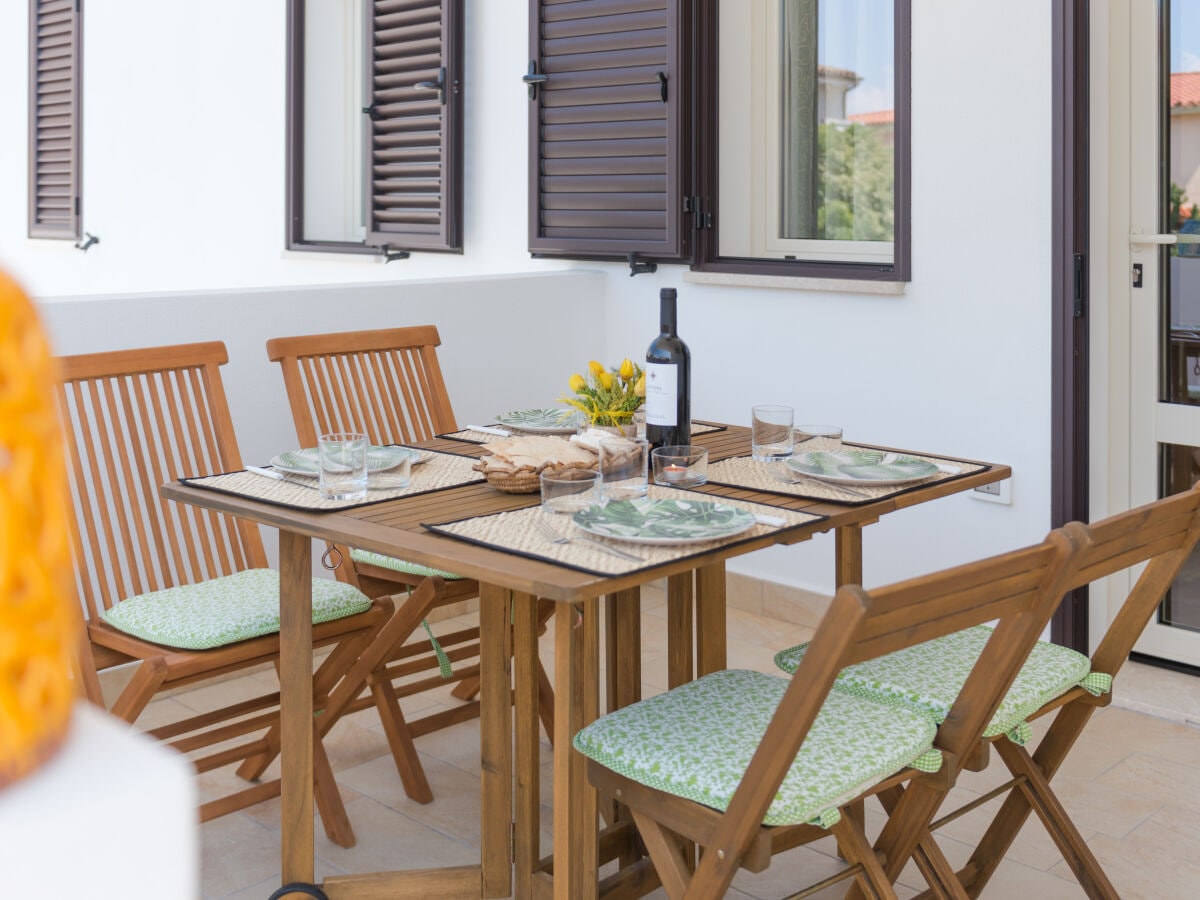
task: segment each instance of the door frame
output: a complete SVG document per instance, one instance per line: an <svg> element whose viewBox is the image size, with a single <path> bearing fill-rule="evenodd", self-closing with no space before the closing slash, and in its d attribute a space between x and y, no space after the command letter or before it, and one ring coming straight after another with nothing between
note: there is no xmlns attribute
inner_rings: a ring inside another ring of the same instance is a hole
<svg viewBox="0 0 1200 900"><path fill-rule="evenodd" d="M1089 305L1088 301L1089 161L1089 0L1056 0L1052 5L1052 294L1051 511L1052 527L1058 527L1071 520L1089 520ZM1082 588L1067 595L1051 621L1051 640L1087 654L1089 633L1087 589Z"/></svg>

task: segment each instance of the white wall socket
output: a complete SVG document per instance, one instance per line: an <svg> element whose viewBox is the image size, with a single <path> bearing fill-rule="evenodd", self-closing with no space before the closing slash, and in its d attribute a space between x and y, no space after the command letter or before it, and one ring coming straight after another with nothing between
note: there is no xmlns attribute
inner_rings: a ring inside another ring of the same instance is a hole
<svg viewBox="0 0 1200 900"><path fill-rule="evenodd" d="M971 496L978 500L1007 505L1011 505L1011 478L1000 481L975 487L971 492Z"/></svg>

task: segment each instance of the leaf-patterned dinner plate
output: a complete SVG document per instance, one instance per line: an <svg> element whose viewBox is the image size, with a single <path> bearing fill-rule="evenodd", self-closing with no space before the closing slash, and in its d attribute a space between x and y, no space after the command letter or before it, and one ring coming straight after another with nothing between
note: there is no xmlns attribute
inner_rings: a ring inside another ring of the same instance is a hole
<svg viewBox="0 0 1200 900"><path fill-rule="evenodd" d="M576 513L572 520L582 529L592 534L612 539L646 544L677 545L722 539L742 533L755 525L755 515L741 509L708 501L680 500L655 500L648 497L629 500L611 501L603 506L595 505Z"/></svg>
<svg viewBox="0 0 1200 900"><path fill-rule="evenodd" d="M549 434L571 434L576 432L579 424L576 411L569 408L547 408L510 411L496 416L496 421L507 428L516 431Z"/></svg>
<svg viewBox="0 0 1200 900"><path fill-rule="evenodd" d="M413 465L424 462L429 458L429 454L408 448L393 446L370 446L367 453L368 472L386 471L398 465L406 456L411 456ZM270 463L276 469L293 474L314 476L319 475L319 452L317 448L303 448L282 453L273 458Z"/></svg>
<svg viewBox="0 0 1200 900"><path fill-rule="evenodd" d="M931 462L892 452L849 448L835 451L813 451L801 452L786 460L786 465L794 471L809 477L830 482L851 485L897 485L921 480L939 472L937 466Z"/></svg>

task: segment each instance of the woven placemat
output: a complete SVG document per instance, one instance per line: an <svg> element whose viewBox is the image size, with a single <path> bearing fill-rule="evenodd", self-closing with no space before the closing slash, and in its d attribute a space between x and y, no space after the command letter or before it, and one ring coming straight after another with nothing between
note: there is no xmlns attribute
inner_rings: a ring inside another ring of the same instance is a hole
<svg viewBox="0 0 1200 900"><path fill-rule="evenodd" d="M464 429L459 431L436 435L440 438L479 444L484 444L507 439L499 435L468 429ZM716 423L693 421L690 426L690 434L694 436L702 434L727 430L728 426ZM514 431L512 436L519 436L525 432Z"/></svg>
<svg viewBox="0 0 1200 900"><path fill-rule="evenodd" d="M561 544L549 542L532 524L539 517L562 535L572 537L590 537L575 525L570 516L547 513L539 506L438 524L424 524L426 529L472 543L562 565L574 569L598 575L620 575L707 553L715 546L734 545L823 517L767 505L723 498L679 489L650 486L649 497L657 499L706 500L747 510L756 515L781 520L783 524L757 524L746 532L721 540L681 545L654 545L595 538L641 559L628 560L615 556L583 540Z"/></svg>
<svg viewBox="0 0 1200 900"><path fill-rule="evenodd" d="M181 478L181 482L193 486L242 496L285 507L316 511L344 510L444 489L483 480L483 474L473 470L474 458L453 454L424 450L431 457L425 462L412 467L412 476L409 486L402 488L374 489L368 484L367 498L363 500L326 500L320 496L317 477L294 476L296 481L279 481L245 471L240 471L194 478Z"/></svg>
<svg viewBox="0 0 1200 900"><path fill-rule="evenodd" d="M818 500L828 500L844 505L861 505L921 488L933 483L951 480L986 470L991 467L956 460L910 453L904 455L931 462L939 467L937 474L919 481L895 485L841 485L808 478L792 483L783 482L782 475L793 476L797 474L780 463L770 463L754 460L748 456L733 457L710 463L708 467L708 479L710 483ZM815 440L804 444L804 450L826 450Z"/></svg>

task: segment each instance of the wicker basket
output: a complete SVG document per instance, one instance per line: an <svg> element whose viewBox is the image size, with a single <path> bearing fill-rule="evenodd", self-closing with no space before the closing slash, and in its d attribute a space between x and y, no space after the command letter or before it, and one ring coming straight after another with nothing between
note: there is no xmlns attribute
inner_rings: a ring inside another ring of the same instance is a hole
<svg viewBox="0 0 1200 900"><path fill-rule="evenodd" d="M522 470L515 473L491 472L486 473L486 480L492 486L503 492L518 494L525 493L534 493L540 491L540 473L528 470Z"/></svg>

